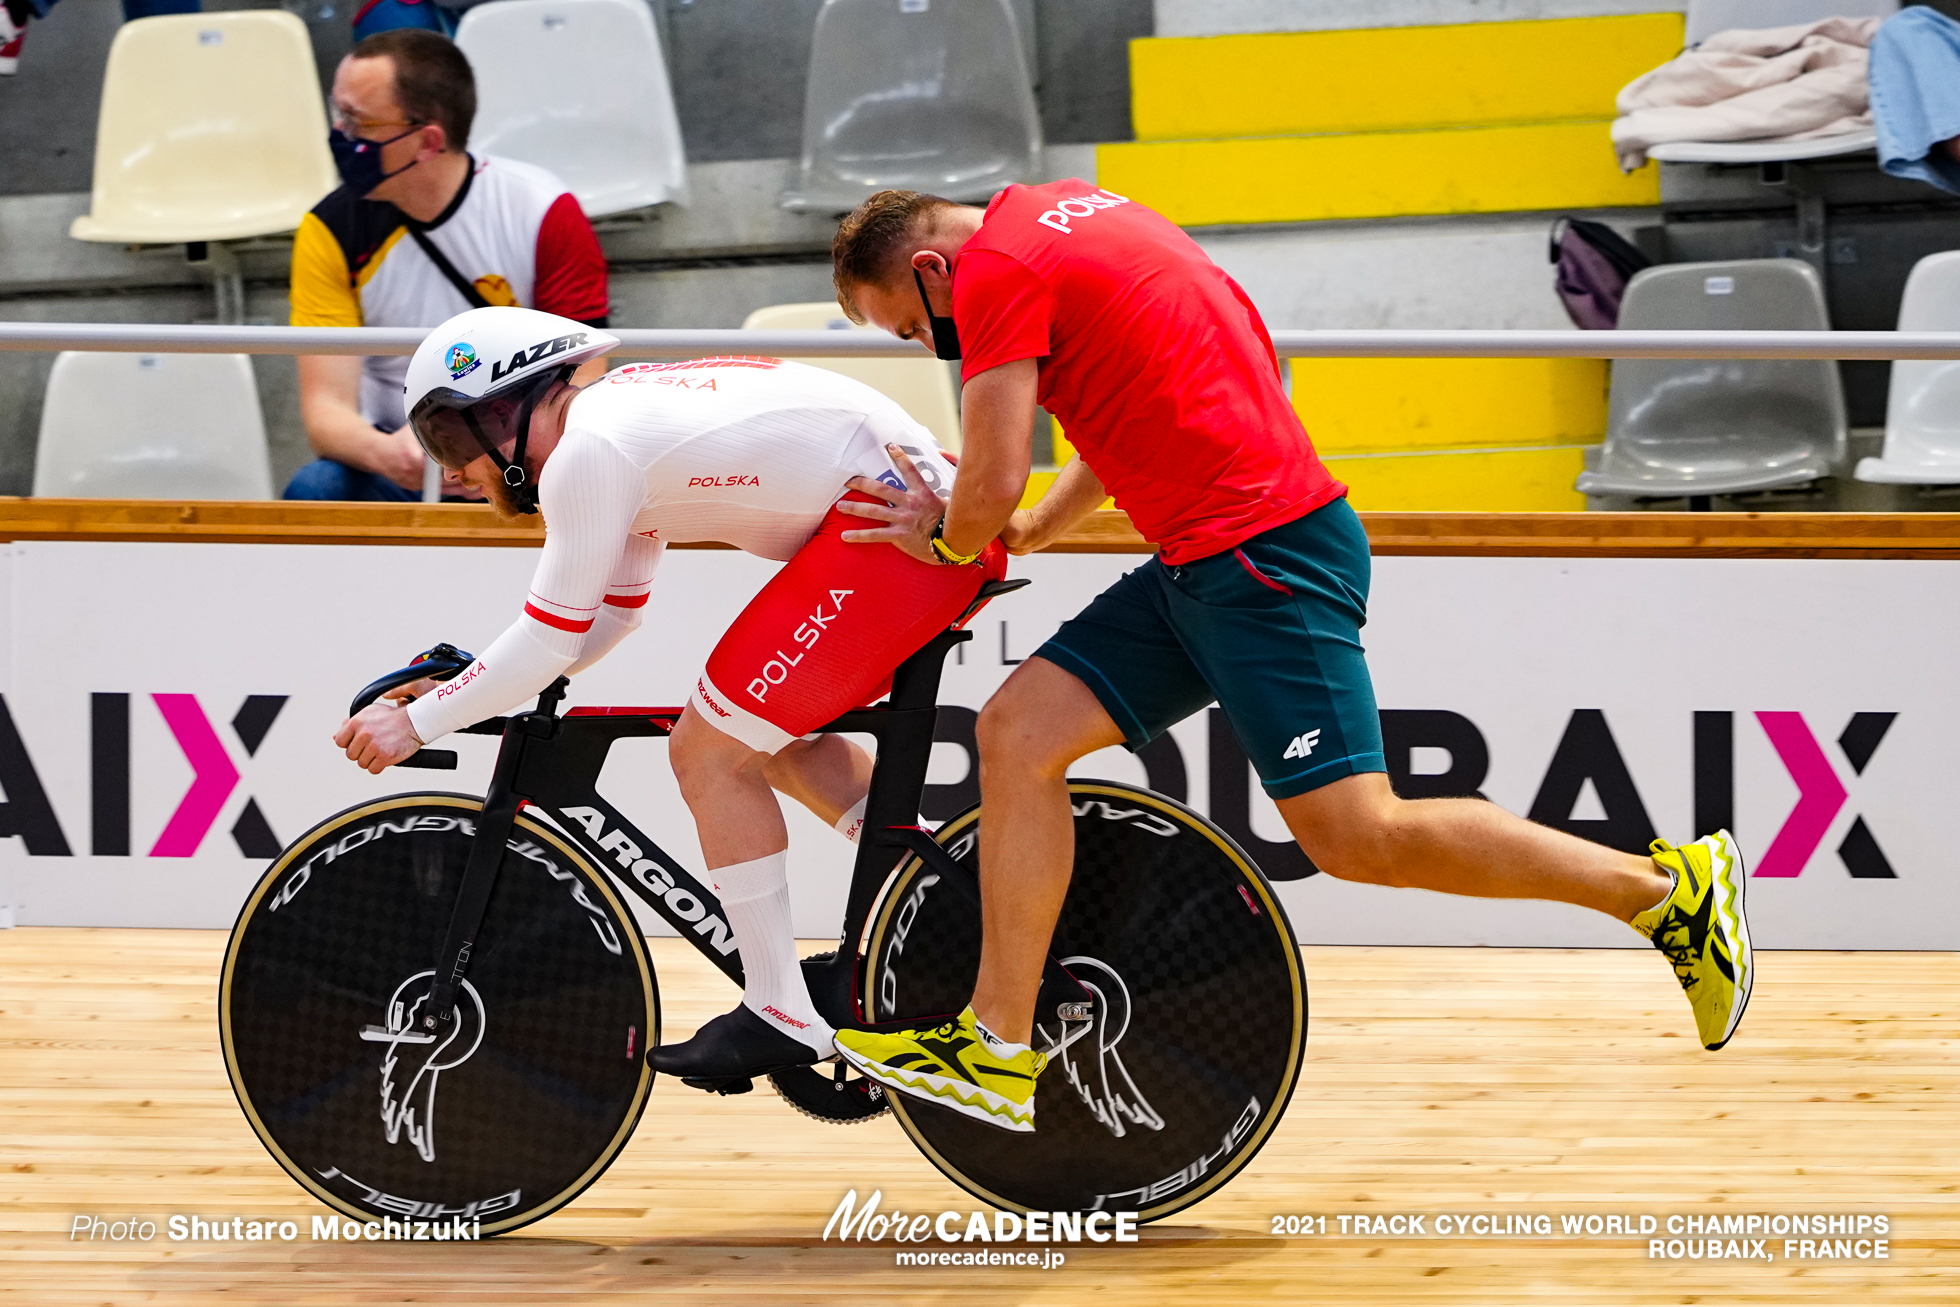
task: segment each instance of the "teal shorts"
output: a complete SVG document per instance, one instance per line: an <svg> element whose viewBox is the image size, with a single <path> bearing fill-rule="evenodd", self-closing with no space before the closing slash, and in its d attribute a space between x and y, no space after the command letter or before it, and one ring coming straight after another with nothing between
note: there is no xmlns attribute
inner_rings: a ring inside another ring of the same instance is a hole
<svg viewBox="0 0 1960 1307"><path fill-rule="evenodd" d="M1227 552L1172 567L1154 558L1122 577L1034 652L1084 681L1123 733L1127 747L1137 751L1174 723L1216 701L1220 704L1271 798L1292 798L1353 774L1386 771L1379 717L1359 633L1365 620L1371 561L1367 537L1344 498L1258 535Z"/></svg>

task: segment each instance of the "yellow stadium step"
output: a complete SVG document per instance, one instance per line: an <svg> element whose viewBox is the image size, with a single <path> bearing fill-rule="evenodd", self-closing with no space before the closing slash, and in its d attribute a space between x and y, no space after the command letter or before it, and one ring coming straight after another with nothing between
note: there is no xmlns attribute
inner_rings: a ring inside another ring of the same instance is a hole
<svg viewBox="0 0 1960 1307"><path fill-rule="evenodd" d="M1390 511L1584 511L1586 499L1572 488L1583 467L1584 445L1568 445L1517 449L1459 450L1327 457L1324 461L1332 475L1350 487L1350 501L1356 509ZM1031 475L1020 507L1032 507L1054 482L1057 472L1039 471ZM1103 508L1115 507L1114 500L1105 500Z"/></svg>
<svg viewBox="0 0 1960 1307"><path fill-rule="evenodd" d="M1130 47L1134 131L1141 141L1336 133L1612 118L1618 89L1681 52L1684 18L1677 12L1558 20L1137 40Z"/></svg>
<svg viewBox="0 0 1960 1307"><path fill-rule="evenodd" d="M1362 511L1471 511L1508 512L1584 511L1586 499L1572 487L1584 464L1584 448L1580 446L1348 456L1325 459L1329 472L1349 486L1351 506Z"/></svg>
<svg viewBox="0 0 1960 1307"><path fill-rule="evenodd" d="M1598 443L1606 428L1608 368L1604 359L1548 359L1297 358L1291 362L1293 404L1321 455L1496 446L1533 446Z"/></svg>
<svg viewBox="0 0 1960 1307"><path fill-rule="evenodd" d="M1183 226L1249 224L1426 215L1657 205L1660 199L1656 168L1622 175L1611 146L1608 121L1429 131L1197 141L1113 143L1097 147L1098 178L1104 188L1145 204Z"/></svg>
<svg viewBox="0 0 1960 1307"><path fill-rule="evenodd" d="M1031 473L1020 504L1020 508L1030 508L1044 495L1059 473L1058 471L1036 471ZM1114 508L1114 500L1107 499L1098 507L1105 508ZM1065 463L1068 459L1058 455L1058 461Z"/></svg>

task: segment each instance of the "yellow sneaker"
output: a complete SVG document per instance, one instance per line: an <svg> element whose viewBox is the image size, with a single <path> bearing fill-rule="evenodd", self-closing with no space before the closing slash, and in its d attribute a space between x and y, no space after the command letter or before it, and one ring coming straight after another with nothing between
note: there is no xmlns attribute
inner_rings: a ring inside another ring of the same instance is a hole
<svg viewBox="0 0 1960 1307"><path fill-rule="evenodd" d="M1650 845L1654 862L1674 875L1675 885L1666 899L1632 919L1631 925L1667 957L1691 1003L1704 1048L1720 1050L1731 1037L1746 1008L1753 980L1753 955L1744 914L1745 873L1743 861L1731 835L1725 830L1677 848L1657 839Z"/></svg>
<svg viewBox="0 0 1960 1307"><path fill-rule="evenodd" d="M1017 1132L1033 1132L1035 1082L1047 1063L1045 1056L1025 1047L1005 1058L989 1046L989 1038L978 1029L970 1006L957 1016L934 1027L888 1032L840 1029L835 1038L839 1053L866 1076L895 1091L940 1104L997 1127Z"/></svg>

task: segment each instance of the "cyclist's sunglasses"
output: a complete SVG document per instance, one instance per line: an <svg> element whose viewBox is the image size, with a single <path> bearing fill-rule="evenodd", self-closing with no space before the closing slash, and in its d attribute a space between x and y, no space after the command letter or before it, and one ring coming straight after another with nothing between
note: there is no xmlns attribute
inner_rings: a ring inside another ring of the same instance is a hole
<svg viewBox="0 0 1960 1307"><path fill-rule="evenodd" d="M509 458L503 450L517 439L517 423L557 378L555 370L538 377L529 385L489 398L474 399L454 389L431 390L410 413L410 427L427 454L441 466L457 472L486 453L501 465Z"/></svg>

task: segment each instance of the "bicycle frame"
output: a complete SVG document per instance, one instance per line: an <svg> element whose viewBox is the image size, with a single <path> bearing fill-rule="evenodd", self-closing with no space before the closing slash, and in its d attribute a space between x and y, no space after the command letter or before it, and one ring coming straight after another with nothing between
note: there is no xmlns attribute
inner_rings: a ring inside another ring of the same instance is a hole
<svg viewBox="0 0 1960 1307"><path fill-rule="evenodd" d="M502 740L455 908L433 971L438 980L421 1020L425 1039L449 1022L517 813L526 803L545 811L569 838L737 984L745 983L739 956L713 888L690 874L596 790L611 745L624 738L667 737L681 714L680 707L574 708L560 716L556 710L569 683L561 677L541 695L535 710L466 727L463 733L500 735ZM877 754L837 952L829 961L805 970L818 1011L834 1026L866 1026L856 987L857 944L886 879L909 851L979 899L973 875L917 825L917 806L930 761L944 659L952 648L973 638L969 630L954 628L937 634L895 670L889 699L877 706L850 711L820 729L823 733L864 733L877 739ZM1093 997L1051 957L1044 978L1041 1007L1053 1003L1063 1021L1087 1020ZM416 668L425 676L431 664L421 661L370 685L355 699L355 711ZM454 753L425 749L405 765L453 769ZM469 657L440 645L428 655L446 663L437 674L460 672Z"/></svg>

